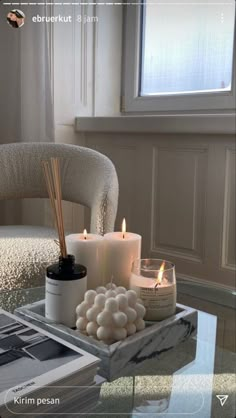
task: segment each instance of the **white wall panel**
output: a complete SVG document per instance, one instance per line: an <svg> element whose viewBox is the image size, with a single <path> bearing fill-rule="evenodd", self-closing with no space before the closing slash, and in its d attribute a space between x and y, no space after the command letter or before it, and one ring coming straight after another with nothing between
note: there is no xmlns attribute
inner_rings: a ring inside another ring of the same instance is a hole
<svg viewBox="0 0 236 418"><path fill-rule="evenodd" d="M104 154L110 158L116 167L119 183L119 195L123 197L119 200L119 204L115 228L120 231L123 218L126 217L127 227L130 230L136 226L134 223L135 210L138 204L138 197L136 191L136 178L135 176L137 164L136 160L137 156L136 147L127 145L123 143L111 146L100 143L96 141L96 135L95 138L95 142L91 139L86 145Z"/></svg>
<svg viewBox="0 0 236 418"><path fill-rule="evenodd" d="M235 271L236 267L236 254L235 252L236 244L235 242L236 238L235 211L236 211L235 202L235 193L236 183L235 174L236 176L235 167L235 150L230 148L226 150L225 180L224 201L223 230L222 257L222 267Z"/></svg>
<svg viewBox="0 0 236 418"><path fill-rule="evenodd" d="M152 252L163 252L167 254L178 256L182 258L188 258L194 261L203 261L204 235L204 221L205 213L207 161L207 150L191 148L159 148L155 147L153 153L153 180L152 191L153 195L152 216Z"/></svg>
<svg viewBox="0 0 236 418"><path fill-rule="evenodd" d="M178 277L231 288L235 286L235 151L234 136L227 135L223 136L204 135L142 134L119 133L85 133L86 146L97 149L110 157L116 166L120 183L119 209L117 219L117 228L119 228L122 217L127 216L129 230L142 234L142 257L150 257L165 258L175 263Z"/></svg>

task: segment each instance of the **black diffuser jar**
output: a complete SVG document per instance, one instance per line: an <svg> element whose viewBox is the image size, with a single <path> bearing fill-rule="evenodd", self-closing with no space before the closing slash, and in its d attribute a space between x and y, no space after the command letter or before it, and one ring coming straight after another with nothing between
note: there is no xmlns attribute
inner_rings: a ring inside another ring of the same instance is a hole
<svg viewBox="0 0 236 418"><path fill-rule="evenodd" d="M49 266L46 271L46 285L45 308L45 317L58 323L63 324L71 328L75 327L76 317L76 306L83 301L85 293L87 289L87 270L85 266L79 264L75 264L75 258L72 254L65 257L59 256L59 262Z"/></svg>

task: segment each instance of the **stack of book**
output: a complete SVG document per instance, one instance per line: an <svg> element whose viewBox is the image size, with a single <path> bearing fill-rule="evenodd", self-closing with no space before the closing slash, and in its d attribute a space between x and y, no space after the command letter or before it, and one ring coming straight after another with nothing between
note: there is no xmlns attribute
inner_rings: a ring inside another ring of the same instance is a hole
<svg viewBox="0 0 236 418"><path fill-rule="evenodd" d="M100 359L45 331L41 331L38 327L0 309L0 418L9 418L17 414L24 416L28 414L39 416L39 414L53 414L86 413L93 409L98 402L101 385L105 380L96 374Z"/></svg>

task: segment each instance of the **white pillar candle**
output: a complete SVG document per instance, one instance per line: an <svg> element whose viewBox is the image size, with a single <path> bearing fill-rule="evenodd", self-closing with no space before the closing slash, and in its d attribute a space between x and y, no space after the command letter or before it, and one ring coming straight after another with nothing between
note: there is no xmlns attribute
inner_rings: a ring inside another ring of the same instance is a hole
<svg viewBox="0 0 236 418"><path fill-rule="evenodd" d="M163 262L163 260L153 260L138 260L133 267L133 271L130 278L130 288L136 291L138 298L142 299L143 302L146 309L145 320L155 321L162 320L169 317L175 313L176 309L176 283L174 265L168 262ZM156 263L162 261L163 264L159 263L159 270L157 267L153 268ZM165 266L165 268L160 269L160 266Z"/></svg>
<svg viewBox="0 0 236 418"><path fill-rule="evenodd" d="M66 238L67 253L75 256L75 262L84 265L87 269L87 289L94 289L99 286L103 284L104 272L104 239L101 235L87 233L85 229L84 233L74 234L68 235Z"/></svg>
<svg viewBox="0 0 236 418"><path fill-rule="evenodd" d="M123 222L123 232L114 232L108 233L104 235L105 253L105 281L110 283L111 279L115 282L117 286L123 286L127 288L129 287L129 282L132 266L133 260L140 258L141 254L141 236L137 234L126 232L124 226L124 220Z"/></svg>

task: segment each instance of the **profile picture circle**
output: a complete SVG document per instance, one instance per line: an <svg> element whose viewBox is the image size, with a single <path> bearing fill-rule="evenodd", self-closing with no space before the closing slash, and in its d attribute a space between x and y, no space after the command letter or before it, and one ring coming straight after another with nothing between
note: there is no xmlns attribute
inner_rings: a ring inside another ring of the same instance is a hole
<svg viewBox="0 0 236 418"><path fill-rule="evenodd" d="M25 15L21 10L15 9L13 10L11 10L7 15L7 21L10 26L14 28L19 28L23 26L25 21Z"/></svg>

